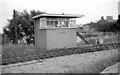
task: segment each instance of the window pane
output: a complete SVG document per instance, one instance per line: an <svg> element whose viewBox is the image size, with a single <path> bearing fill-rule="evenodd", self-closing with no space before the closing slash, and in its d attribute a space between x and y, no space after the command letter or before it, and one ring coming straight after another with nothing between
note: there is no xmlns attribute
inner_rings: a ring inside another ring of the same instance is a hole
<svg viewBox="0 0 120 75"><path fill-rule="evenodd" d="M66 27L65 22L66 21L62 21L61 24L62 27Z"/></svg>
<svg viewBox="0 0 120 75"><path fill-rule="evenodd" d="M57 27L58 21L55 21L55 27Z"/></svg>
<svg viewBox="0 0 120 75"><path fill-rule="evenodd" d="M54 21L51 21L51 27L56 27L54 25Z"/></svg>
<svg viewBox="0 0 120 75"><path fill-rule="evenodd" d="M56 18L52 19L54 18L51 18L47 19L47 28L49 28L53 27L51 28L60 27L64 28L65 26L65 28L68 27L75 27L75 20L67 18L66 19L62 18Z"/></svg>
<svg viewBox="0 0 120 75"><path fill-rule="evenodd" d="M54 21L51 21L51 25L54 25Z"/></svg>
<svg viewBox="0 0 120 75"><path fill-rule="evenodd" d="M68 27L68 21L65 21L65 27Z"/></svg>
<svg viewBox="0 0 120 75"><path fill-rule="evenodd" d="M51 25L51 22L49 21L47 21L47 25Z"/></svg>
<svg viewBox="0 0 120 75"><path fill-rule="evenodd" d="M52 21L48 20L47 23L47 28L55 27L54 24L55 26L54 21Z"/></svg>

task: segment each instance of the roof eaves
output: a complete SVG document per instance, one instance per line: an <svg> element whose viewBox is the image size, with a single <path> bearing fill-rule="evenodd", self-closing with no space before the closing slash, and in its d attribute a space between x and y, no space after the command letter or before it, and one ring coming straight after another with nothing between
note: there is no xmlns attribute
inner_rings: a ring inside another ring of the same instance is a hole
<svg viewBox="0 0 120 75"><path fill-rule="evenodd" d="M80 18L84 16L85 15L78 15L66 14L43 14L39 15L32 17L33 19L43 17L66 17L69 18L67 17L76 18Z"/></svg>

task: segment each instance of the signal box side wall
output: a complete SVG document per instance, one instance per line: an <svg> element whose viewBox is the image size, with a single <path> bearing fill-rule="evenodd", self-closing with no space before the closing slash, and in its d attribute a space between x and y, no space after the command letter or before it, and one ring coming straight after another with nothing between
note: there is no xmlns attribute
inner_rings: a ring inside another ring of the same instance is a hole
<svg viewBox="0 0 120 75"><path fill-rule="evenodd" d="M46 36L47 44L47 49L58 48L66 48L77 47L77 41L76 32L76 28L64 28L56 29L58 28L54 29L47 29L46 34L47 32Z"/></svg>
<svg viewBox="0 0 120 75"><path fill-rule="evenodd" d="M46 30L44 30L40 29L40 19L36 19L35 22L35 30L34 28L35 32L35 44L37 48L46 49Z"/></svg>

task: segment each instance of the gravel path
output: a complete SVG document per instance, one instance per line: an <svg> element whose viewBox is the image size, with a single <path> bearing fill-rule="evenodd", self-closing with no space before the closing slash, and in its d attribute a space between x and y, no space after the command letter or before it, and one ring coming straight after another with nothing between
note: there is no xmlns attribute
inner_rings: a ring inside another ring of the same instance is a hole
<svg viewBox="0 0 120 75"><path fill-rule="evenodd" d="M18 66L15 63L13 68L11 65L5 66L1 66L2 68L2 72L5 73L84 73L88 72L86 73L100 72L102 69L102 71L107 67L111 65L112 65L117 62L118 58L118 49L112 49L114 50L109 50L94 52L82 54L76 54L65 56L53 58L47 59L43 61L45 62L40 62L28 65L24 65Z"/></svg>

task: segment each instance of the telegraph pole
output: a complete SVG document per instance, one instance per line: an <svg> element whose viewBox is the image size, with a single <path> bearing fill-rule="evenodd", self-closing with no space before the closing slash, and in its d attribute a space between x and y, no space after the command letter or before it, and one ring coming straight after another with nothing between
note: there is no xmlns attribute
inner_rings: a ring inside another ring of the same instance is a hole
<svg viewBox="0 0 120 75"><path fill-rule="evenodd" d="M14 19L15 31L15 44L17 44L17 23L16 16L16 12L14 8L13 13Z"/></svg>

